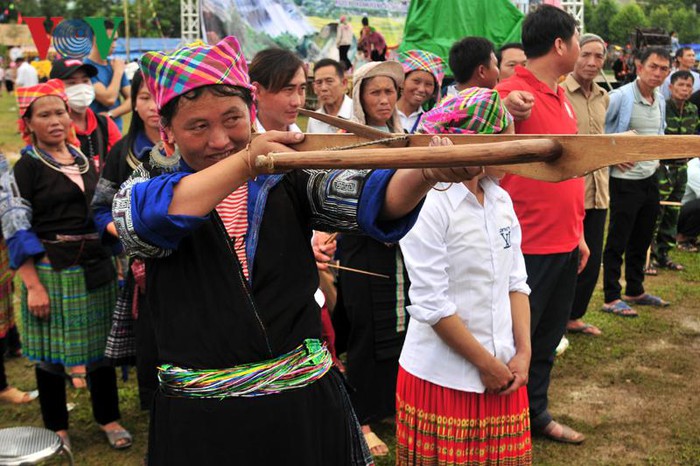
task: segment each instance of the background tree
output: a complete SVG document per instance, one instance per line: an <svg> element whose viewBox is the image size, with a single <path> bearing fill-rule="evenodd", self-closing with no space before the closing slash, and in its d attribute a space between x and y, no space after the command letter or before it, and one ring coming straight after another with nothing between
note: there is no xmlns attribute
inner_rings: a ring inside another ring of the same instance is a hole
<svg viewBox="0 0 700 466"><path fill-rule="evenodd" d="M697 41L700 37L700 28L698 24L698 15L694 9L681 8L671 12L671 25L670 29L677 32L680 43L691 43Z"/></svg>
<svg viewBox="0 0 700 466"><path fill-rule="evenodd" d="M672 25L671 18L671 13L668 7L664 5L659 6L651 10L649 17L649 25L652 27L662 28L670 33L674 29Z"/></svg>
<svg viewBox="0 0 700 466"><path fill-rule="evenodd" d="M610 25L611 20L617 15L620 10L619 6L616 0L601 0L596 7L592 8L592 13L590 16L586 16L586 30L599 35L605 40L609 42L613 41Z"/></svg>
<svg viewBox="0 0 700 466"><path fill-rule="evenodd" d="M629 40L630 36L635 30L635 28L648 26L648 21L642 8L635 3L630 3L622 8L612 19L609 24L610 30L609 34L612 41L619 44L626 44Z"/></svg>

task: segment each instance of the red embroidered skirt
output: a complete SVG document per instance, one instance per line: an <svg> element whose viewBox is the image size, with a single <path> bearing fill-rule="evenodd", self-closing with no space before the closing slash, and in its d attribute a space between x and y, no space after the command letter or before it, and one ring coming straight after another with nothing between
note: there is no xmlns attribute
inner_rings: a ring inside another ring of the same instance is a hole
<svg viewBox="0 0 700 466"><path fill-rule="evenodd" d="M397 439L397 465L449 466L496 465L532 465L532 449L527 391L525 386L509 396L465 392L440 386L414 376L399 367L397 386L397 412L396 417Z"/></svg>

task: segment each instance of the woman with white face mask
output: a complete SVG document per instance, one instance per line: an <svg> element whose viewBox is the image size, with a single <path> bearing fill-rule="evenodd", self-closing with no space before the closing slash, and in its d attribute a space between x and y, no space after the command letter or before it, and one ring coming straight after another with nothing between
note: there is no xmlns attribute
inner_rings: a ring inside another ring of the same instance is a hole
<svg viewBox="0 0 700 466"><path fill-rule="evenodd" d="M97 75L97 69L93 66L76 59L69 58L53 61L50 77L62 80L66 88L70 116L73 122L76 134L80 143L80 150L92 160L99 173L112 146L121 138L121 134L117 126L111 118L101 115L96 115L89 107L95 98L95 93L91 78Z"/></svg>

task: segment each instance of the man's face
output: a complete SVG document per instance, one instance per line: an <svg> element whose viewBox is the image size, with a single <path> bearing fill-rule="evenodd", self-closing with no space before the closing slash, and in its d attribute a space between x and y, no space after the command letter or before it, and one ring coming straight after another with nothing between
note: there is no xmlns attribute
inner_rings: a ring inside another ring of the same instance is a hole
<svg viewBox="0 0 700 466"><path fill-rule="evenodd" d="M668 59L656 54L651 54L645 63L639 62L637 68L637 75L641 82L648 87L655 88L661 85L670 72L670 62Z"/></svg>
<svg viewBox="0 0 700 466"><path fill-rule="evenodd" d="M695 53L692 49L684 50L682 57L679 60L682 69L690 69L694 67L696 59Z"/></svg>
<svg viewBox="0 0 700 466"><path fill-rule="evenodd" d="M287 128L296 121L299 107L303 106L305 101L306 85L306 76L303 68L300 67L290 81L279 92L272 92L259 85L258 104L259 113L266 116L264 117L274 122L274 127L282 127Z"/></svg>
<svg viewBox="0 0 700 466"><path fill-rule="evenodd" d="M501 55L500 72L500 80L503 80L511 76L515 73L514 66L526 66L527 58L523 50L516 48L510 48L503 51Z"/></svg>
<svg viewBox="0 0 700 466"><path fill-rule="evenodd" d="M567 73L573 71L580 54L579 37L579 32L575 31L574 35L567 41L563 41L562 48L562 63L563 67L562 72Z"/></svg>
<svg viewBox="0 0 700 466"><path fill-rule="evenodd" d="M580 81L593 81L599 73L603 66L605 58L605 52L603 44L597 41L595 41L586 43L582 48L581 46L579 57L575 64L573 74Z"/></svg>
<svg viewBox="0 0 700 466"><path fill-rule="evenodd" d="M488 66L482 65L479 67L483 67L483 77L481 77L479 84L478 82L479 87L482 87L491 89L495 87L498 82L499 77L499 73L498 62L496 56L492 51Z"/></svg>
<svg viewBox="0 0 700 466"><path fill-rule="evenodd" d="M669 85L670 93L673 100L680 101L685 101L690 98L693 90L693 78L679 78L674 82Z"/></svg>
<svg viewBox="0 0 700 466"><path fill-rule="evenodd" d="M347 81L344 77L342 79L338 76L336 68L332 65L328 65L314 70L314 78L313 85L314 91L322 105L332 105L342 102L345 92Z"/></svg>

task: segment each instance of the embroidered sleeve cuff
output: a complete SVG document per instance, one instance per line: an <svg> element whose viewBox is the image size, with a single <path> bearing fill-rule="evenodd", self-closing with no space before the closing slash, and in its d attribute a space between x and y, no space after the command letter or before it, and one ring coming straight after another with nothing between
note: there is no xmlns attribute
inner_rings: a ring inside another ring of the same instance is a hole
<svg viewBox="0 0 700 466"><path fill-rule="evenodd" d="M180 241L203 223L208 217L202 217L168 214L168 210L173 198L173 192L175 185L188 173L177 173L168 175L163 175L132 186L131 203L132 219L134 230L139 237L149 243L164 249L176 249Z"/></svg>
<svg viewBox="0 0 700 466"><path fill-rule="evenodd" d="M419 322L432 326L438 323L442 319L455 314L457 310L456 305L452 302L446 301L442 303L436 302L429 308L416 304L408 305L407 310L412 318Z"/></svg>
<svg viewBox="0 0 700 466"><path fill-rule="evenodd" d="M386 189L389 181L396 170L376 170L371 173L364 186L360 199L360 204L358 210L358 223L363 231L368 235L381 242L392 243L399 241L414 225L418 217L423 201L408 215L399 219L388 221L380 221L379 219L386 195Z"/></svg>
<svg viewBox="0 0 700 466"><path fill-rule="evenodd" d="M21 230L16 232L13 236L7 239L8 248L10 259L10 269L17 270L28 258L38 258L44 255L45 250L41 242L34 232L30 230Z"/></svg>

